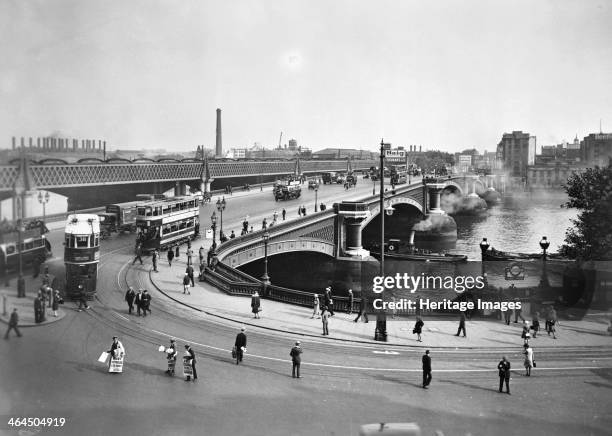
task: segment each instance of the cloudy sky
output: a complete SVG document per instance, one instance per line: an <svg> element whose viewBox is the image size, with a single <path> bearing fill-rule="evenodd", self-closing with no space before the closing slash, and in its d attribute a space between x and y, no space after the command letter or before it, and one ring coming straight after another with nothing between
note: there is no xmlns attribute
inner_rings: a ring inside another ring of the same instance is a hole
<svg viewBox="0 0 612 436"><path fill-rule="evenodd" d="M424 148L457 151L470 147L492 150L504 132L522 130L538 136L538 144L551 144L597 132L602 118L604 131L612 132L612 2L601 0L508 1L314 0L114 0L0 0L0 149L9 146L11 136L42 136L57 132L68 137L105 139L114 147L188 149L200 144L215 145L215 108L222 108L224 148L252 145L256 142L271 146L277 144L280 133L314 149L335 146L375 149L381 138L396 145L421 144Z"/></svg>

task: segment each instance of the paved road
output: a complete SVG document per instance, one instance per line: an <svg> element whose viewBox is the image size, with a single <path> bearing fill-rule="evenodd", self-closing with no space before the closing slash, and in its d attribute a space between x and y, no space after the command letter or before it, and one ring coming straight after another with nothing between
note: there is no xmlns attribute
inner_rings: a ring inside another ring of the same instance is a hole
<svg viewBox="0 0 612 436"><path fill-rule="evenodd" d="M538 371L530 378L521 376L520 356L510 355L513 365L512 396L496 393L498 352L487 349L432 353L434 381L430 390L420 389L420 351L402 348L398 354L373 354L385 349L317 340L304 340L303 380L290 378L289 349L296 336L249 328L249 352L242 367L234 365L228 353L239 325L216 318L203 316L156 297L153 301L153 315L144 319L127 315L123 295L127 285L148 287L145 268L128 266L134 239L126 234L103 242L98 298L89 312L68 310L65 319L47 326L25 329L23 338L0 342L0 416L0 434L19 434L5 426L9 416L66 417L67 425L55 434L120 434L293 435L355 435L361 423L418 421L427 435L438 429L446 434L491 434L502 429L505 434L608 434L612 424L610 392L612 372L608 350L581 348L552 350L544 358L550 367L597 366L606 368ZM186 340L193 344L198 357L199 382L190 383L164 375L165 361L156 346L166 343L168 334L177 338L181 346ZM96 360L101 351L109 348L111 335L119 334L127 350L126 371L120 375L108 374ZM271 206L262 196L245 199L232 213L233 199L228 205L226 222L239 224L246 209L255 217ZM61 274L61 261L52 268ZM60 239L55 231L50 237Z"/></svg>

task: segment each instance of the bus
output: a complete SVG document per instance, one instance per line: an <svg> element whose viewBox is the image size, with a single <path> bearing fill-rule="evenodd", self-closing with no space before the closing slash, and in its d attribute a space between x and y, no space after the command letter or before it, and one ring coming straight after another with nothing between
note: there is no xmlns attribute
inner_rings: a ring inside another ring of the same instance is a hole
<svg viewBox="0 0 612 436"><path fill-rule="evenodd" d="M100 258L100 224L99 217L94 214L73 214L68 216L65 228L64 259L66 274L65 295L68 299L77 300L81 298L81 293L84 292L85 299L90 300L94 298L96 290L98 266Z"/></svg>
<svg viewBox="0 0 612 436"><path fill-rule="evenodd" d="M187 197L176 197L159 200L151 200L137 205L136 225L138 234L136 242L142 244L142 252L149 253L155 250L164 250L169 247L179 245L183 242L195 239L199 234L199 203L197 197L191 196Z"/></svg>
<svg viewBox="0 0 612 436"><path fill-rule="evenodd" d="M407 183L408 179L407 165L401 164L403 165L391 165L390 170L391 184L396 185L400 184Z"/></svg>
<svg viewBox="0 0 612 436"><path fill-rule="evenodd" d="M136 210L138 202L133 201L129 202L112 204L107 205L104 213L99 213L100 223L103 235L109 235L113 232L123 232L127 231L132 233L136 231Z"/></svg>
<svg viewBox="0 0 612 436"><path fill-rule="evenodd" d="M19 249L19 234L14 228L10 229L4 229L0 233L0 273L6 275L9 271L18 269L19 265L19 255L21 250L22 262L22 266L33 265L36 263L42 263L52 255L51 250L51 245L44 235L44 231L42 227L23 230L21 237L21 249Z"/></svg>

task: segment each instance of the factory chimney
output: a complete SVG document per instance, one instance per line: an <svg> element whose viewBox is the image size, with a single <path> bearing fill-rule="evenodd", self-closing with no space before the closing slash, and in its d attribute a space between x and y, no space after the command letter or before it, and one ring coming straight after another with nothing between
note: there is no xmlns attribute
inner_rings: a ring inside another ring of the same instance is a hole
<svg viewBox="0 0 612 436"><path fill-rule="evenodd" d="M217 157L221 157L223 156L222 149L222 140L221 117L221 109L217 108L216 111L216 150L215 152Z"/></svg>

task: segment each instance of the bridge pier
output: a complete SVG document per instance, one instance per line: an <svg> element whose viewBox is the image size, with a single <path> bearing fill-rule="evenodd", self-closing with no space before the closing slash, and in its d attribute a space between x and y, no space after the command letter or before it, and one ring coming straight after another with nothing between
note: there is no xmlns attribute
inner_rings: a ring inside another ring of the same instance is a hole
<svg viewBox="0 0 612 436"><path fill-rule="evenodd" d="M486 189L482 196L485 202L489 205L499 204L501 201L501 195L495 190L494 185L494 180L495 176L486 175L485 178Z"/></svg>
<svg viewBox="0 0 612 436"><path fill-rule="evenodd" d="M341 231L340 240L342 241L339 252L340 256L363 258L370 257L370 252L362 248L362 242L361 227L364 220L370 217L370 212L367 203L363 202L352 202L346 201L341 203L337 206L338 214L338 226Z"/></svg>
<svg viewBox="0 0 612 436"><path fill-rule="evenodd" d="M452 242L457 240L457 227L453 218L446 214L444 210L440 208L440 200L441 194L446 185L442 183L432 183L426 184L429 201L428 213L425 220L419 222L414 225L412 230L415 231L415 241L439 242Z"/></svg>

